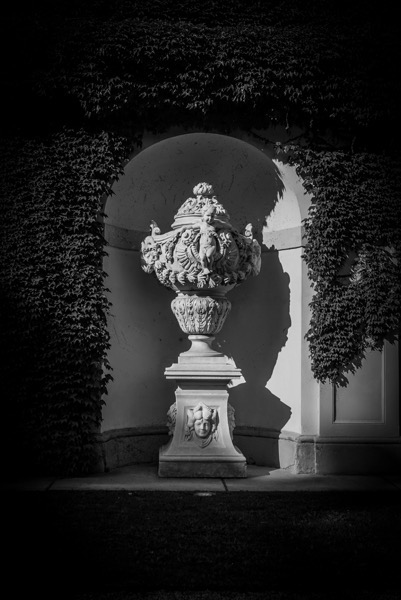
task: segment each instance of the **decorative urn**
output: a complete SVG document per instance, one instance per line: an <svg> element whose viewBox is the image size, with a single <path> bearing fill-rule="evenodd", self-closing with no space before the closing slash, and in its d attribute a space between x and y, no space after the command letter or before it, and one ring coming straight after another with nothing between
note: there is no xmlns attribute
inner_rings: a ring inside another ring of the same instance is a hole
<svg viewBox="0 0 401 600"><path fill-rule="evenodd" d="M176 403L168 411L168 425L173 439L168 448L162 448L159 463L159 476L245 476L245 459L237 448L232 445L232 433L234 425L233 409L227 402L227 386L232 380L241 376L241 372L223 355L212 348L213 337L221 330L232 305L225 295L232 289L245 281L248 277L259 273L261 264L261 249L253 234L252 224L248 224L242 234L234 228L226 211L215 195L212 186L206 183L199 183L193 189L194 196L187 199L178 210L170 232L162 233L155 222L151 222L151 232L141 244L141 264L145 273L154 273L160 283L177 293L170 306L183 332L187 334L191 343L189 351L181 353L176 364L165 370L166 377L177 381ZM197 425L194 415L214 415L209 424L204 421ZM232 467L236 457L234 453L241 455L241 468ZM197 452L207 448L207 456ZM209 450L214 447L215 451L214 460ZM222 441L228 447L222 452Z"/></svg>

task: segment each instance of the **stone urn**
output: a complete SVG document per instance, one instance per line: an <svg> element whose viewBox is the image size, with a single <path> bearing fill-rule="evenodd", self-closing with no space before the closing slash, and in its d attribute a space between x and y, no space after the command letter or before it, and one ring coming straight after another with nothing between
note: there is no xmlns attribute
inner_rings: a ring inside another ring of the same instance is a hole
<svg viewBox="0 0 401 600"><path fill-rule="evenodd" d="M227 385L242 373L224 355L212 348L214 337L222 328L232 305L225 295L232 289L260 271L261 261L261 248L254 238L252 225L248 223L243 234L234 228L224 207L218 201L210 184L200 183L193 188L194 195L186 200L176 214L171 231L162 234L155 221L151 223L151 234L144 239L141 248L141 261L143 270L148 273L154 273L160 283L177 293L170 306L183 332L187 334L191 344L190 350L180 354L177 363L165 370L166 377L177 381L176 401L169 410L168 417L169 430L173 438L168 446L161 449L159 461L159 476L203 476L207 477L246 476L246 462L239 450L233 446L234 411L228 403Z"/></svg>

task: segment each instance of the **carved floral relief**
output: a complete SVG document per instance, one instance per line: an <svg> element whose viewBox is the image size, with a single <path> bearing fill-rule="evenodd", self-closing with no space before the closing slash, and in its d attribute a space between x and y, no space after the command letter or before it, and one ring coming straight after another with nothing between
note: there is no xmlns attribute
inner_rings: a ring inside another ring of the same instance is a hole
<svg viewBox="0 0 401 600"><path fill-rule="evenodd" d="M172 309L183 332L194 335L200 334L207 335L214 335L220 331L231 308L231 303L227 298L223 297L214 298L207 296L200 296L194 295L188 296L178 295L171 303Z"/></svg>

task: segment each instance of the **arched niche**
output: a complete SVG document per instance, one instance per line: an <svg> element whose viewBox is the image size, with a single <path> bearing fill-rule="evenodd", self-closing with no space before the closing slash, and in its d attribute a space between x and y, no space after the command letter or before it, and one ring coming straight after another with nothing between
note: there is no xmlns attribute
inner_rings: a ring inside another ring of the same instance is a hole
<svg viewBox="0 0 401 600"><path fill-rule="evenodd" d="M260 148L243 139L210 133L190 133L153 141L128 162L121 177L113 186L113 193L106 203L105 235L109 245L104 264L112 307L109 322L111 341L109 360L113 368L113 380L109 385L104 407L102 430L111 441L121 435L165 435L166 411L174 400L174 388L164 377L164 369L176 361L178 354L190 346L169 308L175 293L159 285L155 278L144 273L140 266L140 243L148 233L151 220L155 220L163 232L169 230L179 207L191 195L193 186L202 180L212 184L216 194L230 215L232 224L240 229L252 221L262 248L262 270L258 277L249 279L228 294L233 308L215 343L242 369L244 381L230 391L230 401L236 411L237 437L247 447L253 435L272 440L270 451L276 456L265 456L267 450L249 450L250 460L267 464L273 460L280 461L278 437L284 431L299 433L314 426L315 413L310 405L303 416L302 394L307 386L313 385L313 378L305 379L305 344L303 336L308 318L307 304L309 291L302 261L302 233L301 220L309 201L292 169L273 160ZM150 455L143 445L133 444L131 450L137 454L135 461ZM126 452L114 441L115 452Z"/></svg>

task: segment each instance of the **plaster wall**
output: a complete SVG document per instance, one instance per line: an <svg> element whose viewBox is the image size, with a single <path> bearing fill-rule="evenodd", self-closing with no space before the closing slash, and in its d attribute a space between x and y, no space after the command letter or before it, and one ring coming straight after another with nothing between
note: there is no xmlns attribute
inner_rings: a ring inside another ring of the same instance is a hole
<svg viewBox="0 0 401 600"><path fill-rule="evenodd" d="M284 271L287 275L289 283L289 292L288 299L278 298L276 304L272 304L272 312L276 314L283 310L285 301L289 302L288 327L284 329L282 333L284 337L282 347L277 355L277 359L267 384L269 391L291 409L291 415L284 428L294 432L302 432L302 386L301 381L302 371L301 356L303 348L302 331L302 273L301 262L302 247L278 251L278 258Z"/></svg>
<svg viewBox="0 0 401 600"><path fill-rule="evenodd" d="M172 292L157 285L155 280L144 273L140 267L139 252L110 247L103 267L108 275L106 285L110 290L110 297L113 302L109 319L109 330L111 337L111 348L109 354L109 360L113 368L112 374L113 380L109 385L104 407L102 429L104 431L123 428L165 424L167 411L174 398L174 386L163 378L164 369L175 361L178 355L186 346L184 339L169 305L174 296Z"/></svg>
<svg viewBox="0 0 401 600"><path fill-rule="evenodd" d="M353 436L361 438L400 437L399 388L399 368L398 345L386 342L382 352L374 351L368 352L361 362L360 368L353 374L347 374L349 382L347 387L337 387L327 384L321 386L320 400L321 404L320 419L320 435L338 437Z"/></svg>
<svg viewBox="0 0 401 600"><path fill-rule="evenodd" d="M306 266L302 259L303 246L304 242L302 220L306 217L310 203L310 197L305 193L302 183L296 174L295 169L278 161L274 161L285 184L284 192L267 218L263 233L264 243L266 247L277 252L280 263L289 280L289 294L288 298L290 326L287 331L287 339L281 350L267 386L271 392L281 398L291 409L291 416L286 426L287 431L312 434L318 433L319 387L312 374L307 343L304 336L309 326L310 314L309 305L312 295L312 289L306 273Z"/></svg>

